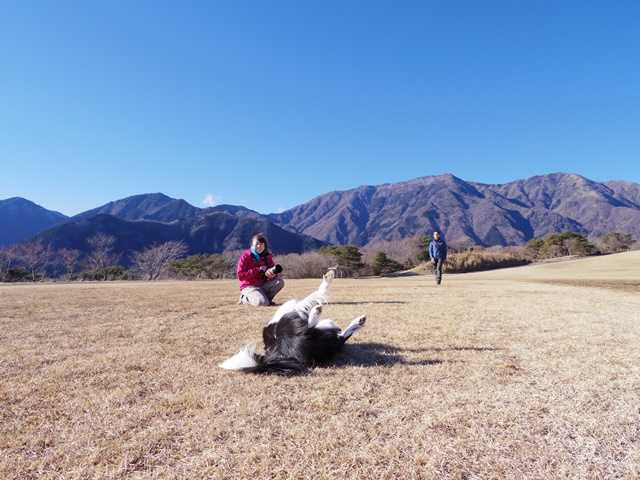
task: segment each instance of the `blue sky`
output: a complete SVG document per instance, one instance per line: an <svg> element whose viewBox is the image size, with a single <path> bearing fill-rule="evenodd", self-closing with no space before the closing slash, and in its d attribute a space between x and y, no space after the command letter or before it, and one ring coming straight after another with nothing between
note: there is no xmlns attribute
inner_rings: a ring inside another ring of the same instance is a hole
<svg viewBox="0 0 640 480"><path fill-rule="evenodd" d="M448 173L468 181L497 184L554 172L577 173L595 181L621 180L640 183L640 1L539 0L521 1L366 0L216 1L4 1L0 6L0 199L19 196L70 216L131 195L160 192L200 207L217 204L243 205L264 214L290 209L324 193Z"/></svg>

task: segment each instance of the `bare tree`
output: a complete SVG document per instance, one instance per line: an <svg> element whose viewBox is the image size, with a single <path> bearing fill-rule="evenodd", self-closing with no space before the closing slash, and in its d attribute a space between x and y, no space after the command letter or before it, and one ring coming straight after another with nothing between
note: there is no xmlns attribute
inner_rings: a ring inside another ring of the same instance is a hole
<svg viewBox="0 0 640 480"><path fill-rule="evenodd" d="M65 248L58 250L57 255L59 261L65 269L68 275L71 276L74 274L80 262L80 258L81 252L76 249L70 249Z"/></svg>
<svg viewBox="0 0 640 480"><path fill-rule="evenodd" d="M320 278L331 266L335 265L335 261L330 256L322 255L317 252L308 252L303 254L289 254L278 257L278 263L281 263L284 268L283 275L287 278Z"/></svg>
<svg viewBox="0 0 640 480"><path fill-rule="evenodd" d="M12 265L15 260L15 255L14 248L10 247L0 247L0 281L5 281Z"/></svg>
<svg viewBox="0 0 640 480"><path fill-rule="evenodd" d="M605 235L600 239L600 248L603 253L612 253L621 252L629 249L636 241L633 239L631 234L625 234L618 232L612 232Z"/></svg>
<svg viewBox="0 0 640 480"><path fill-rule="evenodd" d="M51 265L53 253L50 245L44 245L41 239L28 240L15 246L15 255L18 260L25 268L28 272L33 282L35 282L39 276L44 275L48 266Z"/></svg>
<svg viewBox="0 0 640 480"><path fill-rule="evenodd" d="M402 239L400 248L396 257L407 266L414 266L418 264L418 255L421 249L420 247L421 237L415 236Z"/></svg>
<svg viewBox="0 0 640 480"><path fill-rule="evenodd" d="M362 249L364 263L371 264L379 251L382 251L390 257L400 259L403 264L407 266L414 266L416 263L416 258L419 251L419 237L405 237L407 238L388 241L385 240L372 242Z"/></svg>
<svg viewBox="0 0 640 480"><path fill-rule="evenodd" d="M87 243L94 249L87 257L87 261L90 267L104 271L104 280L107 280L107 274L106 267L114 265L119 261L121 255L113 252L113 248L117 239L115 237L107 235L103 233L99 233L87 239Z"/></svg>
<svg viewBox="0 0 640 480"><path fill-rule="evenodd" d="M163 244L154 246L147 248L140 252L132 252L131 259L134 265L149 281L156 280L165 270L169 263L183 256L187 253L188 249L187 245L182 241L170 241Z"/></svg>
<svg viewBox="0 0 640 480"><path fill-rule="evenodd" d="M548 247L548 256L551 258L558 258L564 255L563 247L559 245L555 244L553 244Z"/></svg>
<svg viewBox="0 0 640 480"><path fill-rule="evenodd" d="M577 250L578 240L574 237L571 237L563 239L562 244L566 252L566 254L570 256L575 254Z"/></svg>

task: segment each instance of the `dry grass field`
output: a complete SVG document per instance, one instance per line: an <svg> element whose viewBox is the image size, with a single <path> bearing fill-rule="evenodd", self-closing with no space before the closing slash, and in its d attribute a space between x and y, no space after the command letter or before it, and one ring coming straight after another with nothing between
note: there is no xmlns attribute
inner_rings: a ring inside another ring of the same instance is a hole
<svg viewBox="0 0 640 480"><path fill-rule="evenodd" d="M573 478L586 479L639 478L640 467L640 251L616 255L463 275L445 275L442 285L436 286L431 276L414 275L365 279L336 279L324 315L344 327L357 315L368 313L367 327L353 337L334 361L296 377L250 375L222 370L217 365L247 343L261 344L261 327L275 310L236 305L238 294L236 281L0 285L0 478L7 479L174 479L532 479ZM304 296L317 288L320 280L289 280L278 300Z"/></svg>

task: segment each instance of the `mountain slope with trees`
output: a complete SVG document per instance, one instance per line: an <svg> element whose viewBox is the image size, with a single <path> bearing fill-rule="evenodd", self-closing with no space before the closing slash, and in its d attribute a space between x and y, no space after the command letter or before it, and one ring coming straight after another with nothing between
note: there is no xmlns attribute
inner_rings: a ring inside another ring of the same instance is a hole
<svg viewBox="0 0 640 480"><path fill-rule="evenodd" d="M532 239L567 231L583 234L593 241L608 233L618 232L640 238L640 185L621 181L598 183L575 174L555 173L498 185L468 182L451 175L428 176L402 182L372 186L361 186L350 190L329 192L282 213L264 215L241 206L223 205L204 209L195 207L180 199L174 199L160 193L138 195L115 201L69 218L56 212L51 212L24 199L0 200L0 244L10 245L36 234L45 238L55 238L56 245L76 248L79 240L105 230L120 239L119 243L137 248L170 240L185 240L192 253L219 252L246 247L251 236L259 230L274 231L273 246L286 254L330 244L363 247L429 234L435 229L443 230L448 241L463 246L522 246Z"/></svg>
<svg viewBox="0 0 640 480"><path fill-rule="evenodd" d="M77 250L84 254L90 253L92 248L86 241L97 233L115 237L114 252L121 255L121 264L127 266L131 263L128 258L130 252L140 251L152 245L173 241L183 241L187 247L186 254L211 254L248 248L251 237L258 231L265 232L274 246L273 253L301 253L322 247L325 243L311 237L290 232L264 219L244 219L225 212L209 212L198 216L187 218L168 223L146 220L131 221L105 214L101 214L82 220L60 224L39 234L38 238L55 250L59 250L64 248Z"/></svg>
<svg viewBox="0 0 640 480"><path fill-rule="evenodd" d="M558 173L534 177L502 185L490 185L464 181L452 175L429 176L398 183L375 186L364 186L350 190L323 194L304 204L279 214L272 214L267 217L286 228L336 244L353 244L361 247L371 243L397 240L431 232L435 229L444 230L447 239L464 245L495 246L523 245L532 238L541 238L552 233L571 231L586 234L591 240L613 231L620 231L640 238L640 185L619 181L604 183L594 182L574 174Z"/></svg>

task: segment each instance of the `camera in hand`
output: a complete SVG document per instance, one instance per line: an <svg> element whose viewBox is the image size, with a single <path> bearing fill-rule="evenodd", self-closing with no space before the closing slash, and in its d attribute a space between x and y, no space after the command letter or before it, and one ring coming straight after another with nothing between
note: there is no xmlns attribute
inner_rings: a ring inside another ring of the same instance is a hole
<svg viewBox="0 0 640 480"><path fill-rule="evenodd" d="M275 266L269 269L264 273L267 275L268 275L272 276L280 273L283 269L281 265L277 264Z"/></svg>

